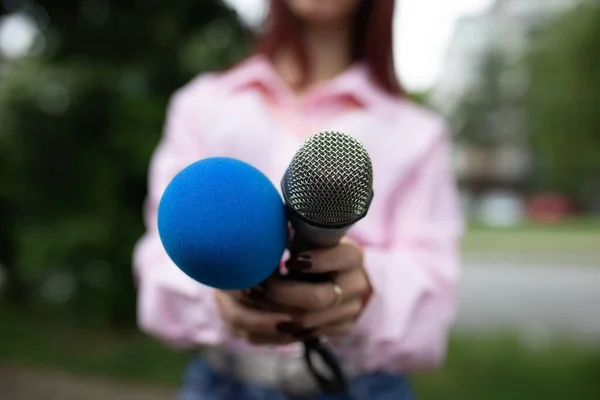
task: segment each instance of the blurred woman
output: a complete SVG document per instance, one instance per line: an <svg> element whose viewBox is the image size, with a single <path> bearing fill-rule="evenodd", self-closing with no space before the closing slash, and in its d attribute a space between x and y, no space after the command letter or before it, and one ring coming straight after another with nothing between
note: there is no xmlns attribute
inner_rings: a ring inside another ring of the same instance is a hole
<svg viewBox="0 0 600 400"><path fill-rule="evenodd" d="M399 400L413 398L405 377L420 370L438 367L444 359L448 330L453 318L459 269L458 242L462 227L449 158L450 138L443 119L409 102L396 78L392 52L393 0L272 0L265 28L254 53L230 70L202 74L174 94L167 113L164 135L153 156L149 172L149 192L145 212L147 231L136 248L134 260L139 296L139 323L142 329L175 348L198 350L186 373L180 399L313 399L323 395L303 362L301 340L315 334L328 338L334 343L350 380L352 400ZM157 232L157 206L162 193L175 174L190 163L209 156L226 156L241 159L263 171L277 186L294 153L309 136L321 130L335 130L351 134L364 144L373 159L376 195L366 218L354 226L340 245L332 249L308 252L284 261L289 269L335 272L335 282L309 284L269 279L265 294L250 292L253 300L265 304L263 311L248 306L246 293L216 291L191 280L174 266L164 251Z"/></svg>

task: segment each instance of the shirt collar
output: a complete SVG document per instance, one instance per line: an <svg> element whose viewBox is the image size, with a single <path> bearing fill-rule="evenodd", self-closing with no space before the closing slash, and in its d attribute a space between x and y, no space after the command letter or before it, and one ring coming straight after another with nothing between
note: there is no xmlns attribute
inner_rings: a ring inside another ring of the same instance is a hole
<svg viewBox="0 0 600 400"><path fill-rule="evenodd" d="M360 62L350 67L335 78L311 89L307 96L321 98L349 97L358 105L364 108L387 112L393 103L393 97L379 89L373 82L366 66ZM258 87L277 97L283 93L290 94L289 89L272 68L271 64L263 55L255 55L243 61L224 75L226 88L232 91L238 91Z"/></svg>
<svg viewBox="0 0 600 400"><path fill-rule="evenodd" d="M266 87L274 89L282 84L282 82L278 82L279 78L272 69L266 58L260 55L255 55L243 61L235 67L224 74L225 88L233 92L246 89L254 85L259 84Z"/></svg>

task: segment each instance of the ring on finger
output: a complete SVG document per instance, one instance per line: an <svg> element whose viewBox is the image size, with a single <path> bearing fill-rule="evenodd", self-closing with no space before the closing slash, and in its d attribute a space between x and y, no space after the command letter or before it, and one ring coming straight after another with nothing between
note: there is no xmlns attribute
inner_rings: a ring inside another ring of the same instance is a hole
<svg viewBox="0 0 600 400"><path fill-rule="evenodd" d="M343 291L341 287L335 282L332 282L332 286L335 296L334 302L333 303L330 308L335 308L339 306L341 304L343 296Z"/></svg>

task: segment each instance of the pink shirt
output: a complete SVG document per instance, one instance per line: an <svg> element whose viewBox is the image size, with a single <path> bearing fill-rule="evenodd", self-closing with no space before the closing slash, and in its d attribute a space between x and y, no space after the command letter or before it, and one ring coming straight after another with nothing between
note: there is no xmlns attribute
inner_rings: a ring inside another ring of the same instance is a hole
<svg viewBox="0 0 600 400"><path fill-rule="evenodd" d="M191 163L208 156L229 156L248 162L266 174L277 187L288 164L305 139L320 130L337 130L353 135L362 142L371 155L374 169L374 198L368 215L351 229L350 235L364 245L366 270L374 290L374 294L350 335L336 347L345 358L367 370L385 369L396 373L438 366L444 358L448 330L454 317L460 268L458 248L462 225L450 163L450 138L443 119L405 100L385 94L372 84L364 67L358 64L327 83L314 88L299 101L262 57L254 56L226 73L201 75L174 94L168 110L164 135L153 156L149 170L149 190L145 211L147 230L135 249L134 265L138 286L138 316L140 328L178 349L223 345L235 351L283 352L296 357L302 349L299 344L277 349L247 345L229 336L216 307L213 290L188 278L168 259L157 233L157 206L164 190L175 174Z"/></svg>

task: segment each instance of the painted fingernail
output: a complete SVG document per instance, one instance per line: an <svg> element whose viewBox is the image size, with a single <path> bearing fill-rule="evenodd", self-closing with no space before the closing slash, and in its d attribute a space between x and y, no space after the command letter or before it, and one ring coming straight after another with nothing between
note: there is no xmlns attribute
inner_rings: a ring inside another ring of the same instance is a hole
<svg viewBox="0 0 600 400"><path fill-rule="evenodd" d="M247 289L244 293L246 297L252 300L259 301L266 300L267 296L266 297L266 293L264 290L260 290L255 288L250 288L252 289Z"/></svg>
<svg viewBox="0 0 600 400"><path fill-rule="evenodd" d="M303 330L302 326L299 324L295 322L281 322L276 325L277 332L284 334L289 334L293 335L295 333Z"/></svg>
<svg viewBox="0 0 600 400"><path fill-rule="evenodd" d="M286 263L286 267L291 270L302 271L309 270L312 266L312 260L310 255L306 254L301 254L289 259Z"/></svg>
<svg viewBox="0 0 600 400"><path fill-rule="evenodd" d="M295 339L300 340L304 340L312 336L316 331L316 329L312 328L308 329L303 329L293 333L290 335Z"/></svg>

